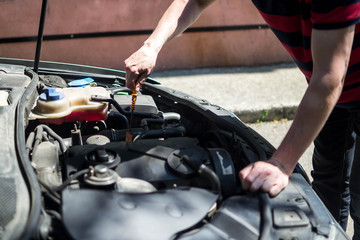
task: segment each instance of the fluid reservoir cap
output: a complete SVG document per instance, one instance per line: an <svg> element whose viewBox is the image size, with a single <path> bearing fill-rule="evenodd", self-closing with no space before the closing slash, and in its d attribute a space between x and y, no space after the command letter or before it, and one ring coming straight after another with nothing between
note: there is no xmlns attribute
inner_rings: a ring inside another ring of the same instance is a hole
<svg viewBox="0 0 360 240"><path fill-rule="evenodd" d="M61 92L56 91L56 89L54 88L46 88L44 93L40 94L40 99L46 101L51 101L63 99L65 97L63 93Z"/></svg>
<svg viewBox="0 0 360 240"><path fill-rule="evenodd" d="M95 79L93 79L89 77L85 78L76 80L74 80L68 83L68 86L73 87L83 87L95 81L93 80Z"/></svg>
<svg viewBox="0 0 360 240"><path fill-rule="evenodd" d="M110 143L110 139L108 137L101 135L93 135L86 139L86 144L93 144L100 145L104 145L108 143Z"/></svg>

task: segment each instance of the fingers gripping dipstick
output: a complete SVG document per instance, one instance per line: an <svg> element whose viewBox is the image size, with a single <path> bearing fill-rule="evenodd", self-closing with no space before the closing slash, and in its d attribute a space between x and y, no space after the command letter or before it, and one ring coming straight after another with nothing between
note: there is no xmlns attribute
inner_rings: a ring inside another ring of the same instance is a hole
<svg viewBox="0 0 360 240"><path fill-rule="evenodd" d="M131 113L130 118L129 128L126 132L125 142L132 142L133 138L131 129L132 129L133 112L134 112L136 100L137 100L137 93L135 85L135 82L133 82L133 90L134 88L132 95Z"/></svg>

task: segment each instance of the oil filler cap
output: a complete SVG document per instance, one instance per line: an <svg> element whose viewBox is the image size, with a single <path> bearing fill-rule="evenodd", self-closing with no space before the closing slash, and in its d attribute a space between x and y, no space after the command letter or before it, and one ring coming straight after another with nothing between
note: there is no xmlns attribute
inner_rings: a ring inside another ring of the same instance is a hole
<svg viewBox="0 0 360 240"><path fill-rule="evenodd" d="M173 151L168 157L167 160L167 164L171 172L176 175L180 177L190 177L194 175L195 175L195 171L193 169L189 164L190 163L194 166L199 166L204 162L202 161L207 159L207 156L202 152L197 149L189 148L185 149L181 149Z"/></svg>
<svg viewBox="0 0 360 240"><path fill-rule="evenodd" d="M40 97L39 97L41 100L48 101L60 100L64 98L65 97L63 93L58 91L57 92L55 88L46 88L44 93L40 94Z"/></svg>
<svg viewBox="0 0 360 240"><path fill-rule="evenodd" d="M105 165L110 168L113 168L120 164L121 160L120 156L115 152L109 149L106 149L102 147L99 147L92 151L88 154L86 156L86 161L89 167L90 166L95 166L99 164Z"/></svg>

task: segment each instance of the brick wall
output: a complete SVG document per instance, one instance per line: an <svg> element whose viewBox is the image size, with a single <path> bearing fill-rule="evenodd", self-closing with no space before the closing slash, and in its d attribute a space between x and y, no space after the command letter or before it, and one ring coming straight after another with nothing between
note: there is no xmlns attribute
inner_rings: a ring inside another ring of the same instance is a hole
<svg viewBox="0 0 360 240"><path fill-rule="evenodd" d="M53 40L45 40L43 44L41 59L106 67L118 69L123 69L125 59L133 52L139 48L148 35L147 31L141 34L145 30L152 30L165 10L173 0L62 0L60 1L49 1L44 33L54 37L61 36L65 39ZM268 64L292 61L269 29L259 29L243 30L213 31L185 33L180 37L175 39L164 47L158 59L157 70L209 67L247 66ZM41 5L41 1L27 0L0 0L0 7L3 11L0 15L0 56L29 59L34 59L36 43L32 37L37 35ZM192 27L195 28L240 26L255 26L264 24L250 0L219 0L209 7ZM87 38L71 38L70 34L86 34L90 33ZM126 31L137 31L138 35L119 36ZM99 37L103 34L107 34L107 37Z"/></svg>

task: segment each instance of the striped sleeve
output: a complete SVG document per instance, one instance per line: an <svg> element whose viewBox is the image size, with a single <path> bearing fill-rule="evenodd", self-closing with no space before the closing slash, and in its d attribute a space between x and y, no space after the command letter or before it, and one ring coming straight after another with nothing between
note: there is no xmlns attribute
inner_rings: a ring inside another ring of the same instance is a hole
<svg viewBox="0 0 360 240"><path fill-rule="evenodd" d="M336 29L345 27L350 26L356 24L360 22L360 0L312 0L311 7L311 19L314 29Z"/></svg>

